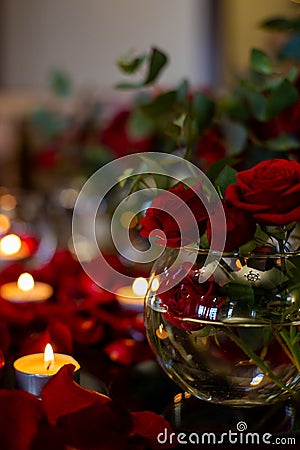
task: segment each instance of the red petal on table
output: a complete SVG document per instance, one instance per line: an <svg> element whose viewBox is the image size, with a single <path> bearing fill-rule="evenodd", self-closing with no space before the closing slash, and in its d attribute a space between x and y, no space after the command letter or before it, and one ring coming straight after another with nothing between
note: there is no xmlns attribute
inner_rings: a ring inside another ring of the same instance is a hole
<svg viewBox="0 0 300 450"><path fill-rule="evenodd" d="M74 365L69 364L62 367L56 375L52 377L43 389L41 395L45 411L49 421L53 425L55 425L58 419L66 415L90 406L95 402L98 395L103 398L103 403L110 400L106 397L88 390L81 387L73 381L72 375L74 371Z"/></svg>
<svg viewBox="0 0 300 450"><path fill-rule="evenodd" d="M0 402L1 406L0 411L0 448L4 450L27 450L31 449L33 441L38 430L39 424L43 415L41 402L34 396L24 391L12 390L0 390Z"/></svg>
<svg viewBox="0 0 300 450"><path fill-rule="evenodd" d="M128 365L148 360L153 358L153 355L147 343L135 341L134 339L119 339L108 344L104 349L104 351L110 358L110 359L121 364Z"/></svg>
<svg viewBox="0 0 300 450"><path fill-rule="evenodd" d="M66 439L66 443L72 448L83 450L123 450L127 449L127 443L132 427L132 422L131 415L125 410L121 408L112 401L105 404L95 402L92 406L68 415L60 419L59 424L63 428Z"/></svg>
<svg viewBox="0 0 300 450"><path fill-rule="evenodd" d="M132 428L132 420L131 415L108 397L86 389L81 387L73 381L72 376L74 366L70 365L66 365L47 383L41 393L44 409L50 423L62 428L66 438L66 444L70 445L81 450L89 449L90 450L95 449L112 450L125 448L127 440Z"/></svg>
<svg viewBox="0 0 300 450"><path fill-rule="evenodd" d="M165 436L170 437L170 435L173 431L169 423L161 416L150 411L145 411L141 412L132 412L133 422L133 434L140 437L144 438L149 444L145 448L158 449L165 449L174 448L176 442L171 444L169 440L165 443L161 443L161 442L165 440ZM162 433L160 442L159 442L157 438L160 433Z"/></svg>

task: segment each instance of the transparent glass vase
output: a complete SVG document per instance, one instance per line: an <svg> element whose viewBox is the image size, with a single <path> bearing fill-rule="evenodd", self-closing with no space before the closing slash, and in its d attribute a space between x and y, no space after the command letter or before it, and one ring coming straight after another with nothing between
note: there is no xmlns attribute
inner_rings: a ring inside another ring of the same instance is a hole
<svg viewBox="0 0 300 450"><path fill-rule="evenodd" d="M192 267L187 271L184 256L176 263L179 249L166 249L154 265L152 272L152 283L146 298L145 311L145 322L148 339L157 357L159 363L170 377L184 390L203 400L240 407L263 405L285 399L295 394L300 387L300 252L281 254L270 252L267 246L261 253L248 255L223 254L216 269L206 281L202 282L202 276L207 270L205 263L207 255L205 251L197 251ZM191 249L186 251L186 261L190 260Z"/></svg>

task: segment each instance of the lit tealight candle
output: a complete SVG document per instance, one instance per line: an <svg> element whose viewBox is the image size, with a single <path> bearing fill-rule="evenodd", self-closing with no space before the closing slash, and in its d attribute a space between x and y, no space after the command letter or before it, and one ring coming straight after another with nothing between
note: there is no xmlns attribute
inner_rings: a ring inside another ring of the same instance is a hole
<svg viewBox="0 0 300 450"><path fill-rule="evenodd" d="M54 353L51 344L47 344L44 353L29 354L18 359L14 362L14 368L18 387L39 397L42 389L52 376L58 372L60 368L67 364L72 364L75 366L74 377L75 381L79 382L79 375L80 365L72 356L58 353Z"/></svg>
<svg viewBox="0 0 300 450"><path fill-rule="evenodd" d="M0 289L0 294L2 298L11 302L17 303L36 302L40 302L48 300L52 296L53 292L53 288L49 284L40 282L35 282L31 274L27 273L22 273L19 278L17 282L13 282L4 284Z"/></svg>
<svg viewBox="0 0 300 450"><path fill-rule="evenodd" d="M144 305L144 299L148 289L148 283L146 279L141 277L135 279L131 286L125 286L118 288L116 294L116 298L123 308L138 311L143 311Z"/></svg>
<svg viewBox="0 0 300 450"><path fill-rule="evenodd" d="M29 256L30 252L28 246L23 243L20 237L15 234L8 234L3 237L0 241L0 260L6 261L7 260L18 260L23 259Z"/></svg>

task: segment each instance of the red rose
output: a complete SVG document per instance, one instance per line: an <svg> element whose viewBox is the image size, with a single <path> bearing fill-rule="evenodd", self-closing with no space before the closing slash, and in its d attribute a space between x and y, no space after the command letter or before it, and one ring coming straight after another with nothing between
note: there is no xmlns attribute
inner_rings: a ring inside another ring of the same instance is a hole
<svg viewBox="0 0 300 450"><path fill-rule="evenodd" d="M141 221L141 230L140 232L143 237L148 237L153 230L162 230L166 237L168 247L178 247L182 245L190 244L192 240L191 235L194 224L190 222L190 218L186 213L186 209L182 206L180 202L175 199L170 199L169 195L163 194L154 199L151 207L147 209L145 217ZM187 188L181 182L178 186L167 191L176 195L183 200L194 216L199 228L199 235L203 234L206 228L207 218L207 212L201 200L192 188ZM198 192L201 190L201 182L193 188ZM179 226L177 220L182 224L182 237ZM168 209L168 213L164 210Z"/></svg>
<svg viewBox="0 0 300 450"><path fill-rule="evenodd" d="M204 131L199 140L197 144L197 155L203 162L204 169L206 169L212 164L226 155L226 149L220 129L216 127L212 127Z"/></svg>
<svg viewBox="0 0 300 450"><path fill-rule="evenodd" d="M128 126L131 112L128 110L123 110L117 114L107 126L106 128L102 130L101 137L101 141L104 145L112 150L118 156L123 156L131 153L138 152L142 152L149 151L152 146L153 140L153 136L147 136L139 138L136 138L130 135L129 127Z"/></svg>
<svg viewBox="0 0 300 450"><path fill-rule="evenodd" d="M277 225L286 225L294 221L300 221L300 163L281 159L274 159L261 162L249 170L243 171L237 174L237 183L228 186L225 193L225 201L229 204L249 213L258 222L262 224Z"/></svg>
<svg viewBox="0 0 300 450"><path fill-rule="evenodd" d="M250 214L245 211L235 207L226 203L223 203L226 219L226 244L225 242L224 252L231 252L238 249L242 245L246 243L252 239L255 233L256 228L256 224ZM207 233L207 237L209 242L211 242L211 225L208 221ZM219 250L218 248L213 250Z"/></svg>
<svg viewBox="0 0 300 450"><path fill-rule="evenodd" d="M190 277L186 277L177 285L171 289L162 293L159 295L163 305L167 306L167 312L163 314L168 321L169 322L176 327L185 329L189 331L199 329L199 323L182 320L185 319L211 320L214 321L217 317L218 308L222 305L223 301L218 298L215 288L215 284L211 282L198 283L197 280L193 281Z"/></svg>

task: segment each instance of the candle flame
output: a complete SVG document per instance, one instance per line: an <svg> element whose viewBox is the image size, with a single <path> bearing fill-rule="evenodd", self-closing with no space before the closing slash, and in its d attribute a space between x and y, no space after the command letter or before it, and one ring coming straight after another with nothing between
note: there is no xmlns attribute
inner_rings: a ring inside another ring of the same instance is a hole
<svg viewBox="0 0 300 450"><path fill-rule="evenodd" d="M48 343L45 348L44 353L44 361L45 367L48 371L50 369L54 362L54 354L52 346L50 343Z"/></svg>
<svg viewBox="0 0 300 450"><path fill-rule="evenodd" d="M6 254L7 255L13 255L17 253L18 253L21 248L22 244L20 237L14 234L10 234L3 237L0 242L0 246L2 253Z"/></svg>
<svg viewBox="0 0 300 450"><path fill-rule="evenodd" d="M24 273L20 275L17 282L18 288L23 291L29 291L34 288L34 280L31 274L27 273Z"/></svg>
<svg viewBox="0 0 300 450"><path fill-rule="evenodd" d="M132 289L135 295L139 296L144 297L148 289L148 283L146 279L142 277L139 277L135 279L132 285Z"/></svg>

